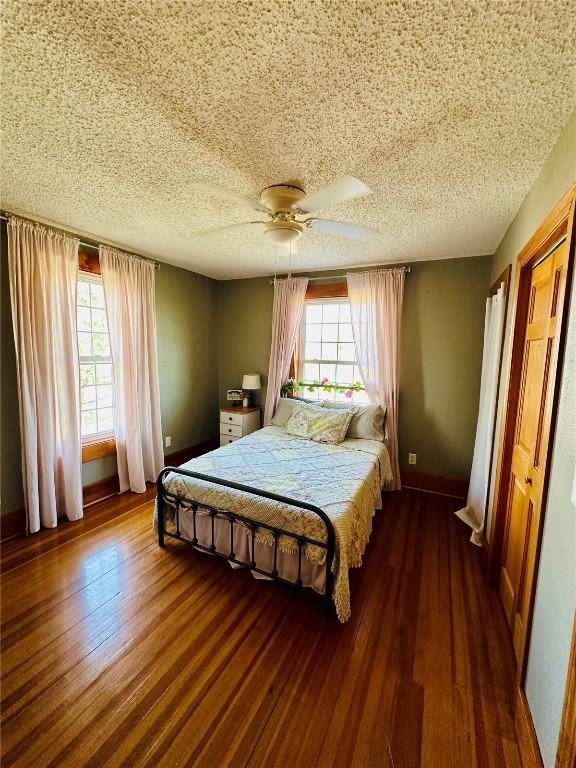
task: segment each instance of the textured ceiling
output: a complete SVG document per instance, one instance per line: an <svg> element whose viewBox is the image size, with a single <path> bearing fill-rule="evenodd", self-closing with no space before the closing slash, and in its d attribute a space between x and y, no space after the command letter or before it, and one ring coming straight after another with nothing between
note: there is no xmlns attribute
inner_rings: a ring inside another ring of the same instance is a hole
<svg viewBox="0 0 576 768"><path fill-rule="evenodd" d="M376 228L379 234L367 243L318 232L305 232L289 264L293 270L316 270L493 253L576 104L573 0L386 0L253 0L145 2L141 0L3 0L2 207L220 279L261 275L288 269L288 258L278 258L256 224L210 235L193 233L260 217L252 211L194 188L191 181L207 182L255 199L267 185L292 182L310 192L345 174L357 175L375 191L371 196L325 209L321 216Z"/></svg>

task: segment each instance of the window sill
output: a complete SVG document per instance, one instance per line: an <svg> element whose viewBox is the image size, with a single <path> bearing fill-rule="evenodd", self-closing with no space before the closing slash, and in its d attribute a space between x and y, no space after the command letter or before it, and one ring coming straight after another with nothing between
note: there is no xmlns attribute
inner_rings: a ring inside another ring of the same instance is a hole
<svg viewBox="0 0 576 768"><path fill-rule="evenodd" d="M116 444L114 436L107 438L100 438L91 442L87 441L82 444L82 464L116 452Z"/></svg>

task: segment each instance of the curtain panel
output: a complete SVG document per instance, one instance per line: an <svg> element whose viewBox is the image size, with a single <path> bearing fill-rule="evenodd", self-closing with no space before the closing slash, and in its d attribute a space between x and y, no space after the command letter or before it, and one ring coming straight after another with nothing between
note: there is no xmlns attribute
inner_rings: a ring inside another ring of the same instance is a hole
<svg viewBox="0 0 576 768"><path fill-rule="evenodd" d="M394 477L390 490L401 488L398 448L399 359L401 334L401 323L405 272L404 268L399 268L347 274L348 294L351 311L352 325L357 362L371 403L381 405L387 409L386 427L392 472Z"/></svg>
<svg viewBox="0 0 576 768"><path fill-rule="evenodd" d="M8 223L8 250L11 304L16 352L21 436L23 481L27 523L27 532L37 532L41 526L51 528L56 527L58 517L76 520L82 517L80 398L76 303L79 240L10 215Z"/></svg>
<svg viewBox="0 0 576 768"><path fill-rule="evenodd" d="M108 247L100 246L99 255L109 327L114 380L115 408L115 431L120 491L130 490L139 493L146 491L146 481L155 482L164 462L161 421L157 351L154 264L146 260L120 252Z"/></svg>
<svg viewBox="0 0 576 768"><path fill-rule="evenodd" d="M264 425L269 426L276 410L280 397L280 388L288 380L291 360L295 345L297 332L302 311L308 282L308 277L302 278L290 278L282 280L276 280L274 284L274 294L271 349L264 417Z"/></svg>
<svg viewBox="0 0 576 768"><path fill-rule="evenodd" d="M500 364L506 298L504 282L494 296L487 298L486 306L484 341L479 408L470 482L466 506L455 513L472 528L471 542L482 547L486 507L490 478L490 462L493 448L492 433L494 423L498 388L498 375Z"/></svg>

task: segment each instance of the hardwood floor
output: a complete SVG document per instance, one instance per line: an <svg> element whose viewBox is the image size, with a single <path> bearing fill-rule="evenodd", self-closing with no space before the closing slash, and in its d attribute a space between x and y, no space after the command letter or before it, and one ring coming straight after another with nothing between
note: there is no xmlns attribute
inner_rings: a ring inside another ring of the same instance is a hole
<svg viewBox="0 0 576 768"><path fill-rule="evenodd" d="M509 768L522 765L513 714L515 671L511 643L498 595L484 586L478 549L468 542L469 530L453 514L457 500L406 489L385 495L385 509L377 514L363 567L351 573L352 617L345 625L324 616L321 603L276 584L254 580L249 573L232 571L227 563L174 541L161 550L151 529L152 490L143 496L127 494L88 510L84 520L5 544L2 560L2 766L138 766L259 767L432 768Z"/></svg>

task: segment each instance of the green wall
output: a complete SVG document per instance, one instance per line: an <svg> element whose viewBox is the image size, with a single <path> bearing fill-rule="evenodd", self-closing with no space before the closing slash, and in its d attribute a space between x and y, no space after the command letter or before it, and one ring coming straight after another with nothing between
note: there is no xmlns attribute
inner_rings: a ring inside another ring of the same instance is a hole
<svg viewBox="0 0 576 768"><path fill-rule="evenodd" d="M400 367L399 452L401 469L412 469L429 474L464 480L469 480L475 436L479 399L486 297L490 286L491 256L434 261L412 264L412 272L406 278L404 300ZM409 452L417 454L417 464L414 468L407 464Z"/></svg>
<svg viewBox="0 0 576 768"><path fill-rule="evenodd" d="M401 466L407 468L407 452L418 453L416 471L468 480L471 464L478 407L486 294L490 285L491 256L413 263L405 284L402 337L399 442ZM225 404L225 389L241 386L242 373L252 371L259 372L266 382L270 354L273 290L268 277L248 280L227 281L220 284L220 405ZM259 404L265 404L264 387L259 394Z"/></svg>
<svg viewBox="0 0 576 768"><path fill-rule="evenodd" d="M163 263L156 275L156 303L160 390L163 433L172 437L172 444L165 452L170 453L216 437L218 433L218 346L219 342L218 281ZM0 343L1 429L0 452L1 510L4 514L23 507L16 364L10 304L6 231L6 222L1 221L1 330ZM84 464L82 468L83 485L117 474L116 456L109 456Z"/></svg>
<svg viewBox="0 0 576 768"><path fill-rule="evenodd" d="M253 372L261 374L262 389L254 392L254 403L264 409L271 342L273 290L269 277L220 282L219 288L220 341L219 346L219 396L220 406L230 405L226 399L226 390L241 388L243 374Z"/></svg>
<svg viewBox="0 0 576 768"><path fill-rule="evenodd" d="M21 467L21 450L16 363L10 300L6 222L2 220L0 224L0 490L1 515L24 506Z"/></svg>
<svg viewBox="0 0 576 768"><path fill-rule="evenodd" d="M576 605L576 509L570 499L576 467L576 269L572 269L572 285L567 284L568 317L565 348L562 362L560 395L557 408L544 525L525 688L544 764L551 767L555 762ZM509 262L515 269L517 256L540 225L576 180L576 109L569 120L496 252L491 275L495 278ZM504 406L505 371L501 382L499 424ZM507 358L511 316L509 311L505 359Z"/></svg>

